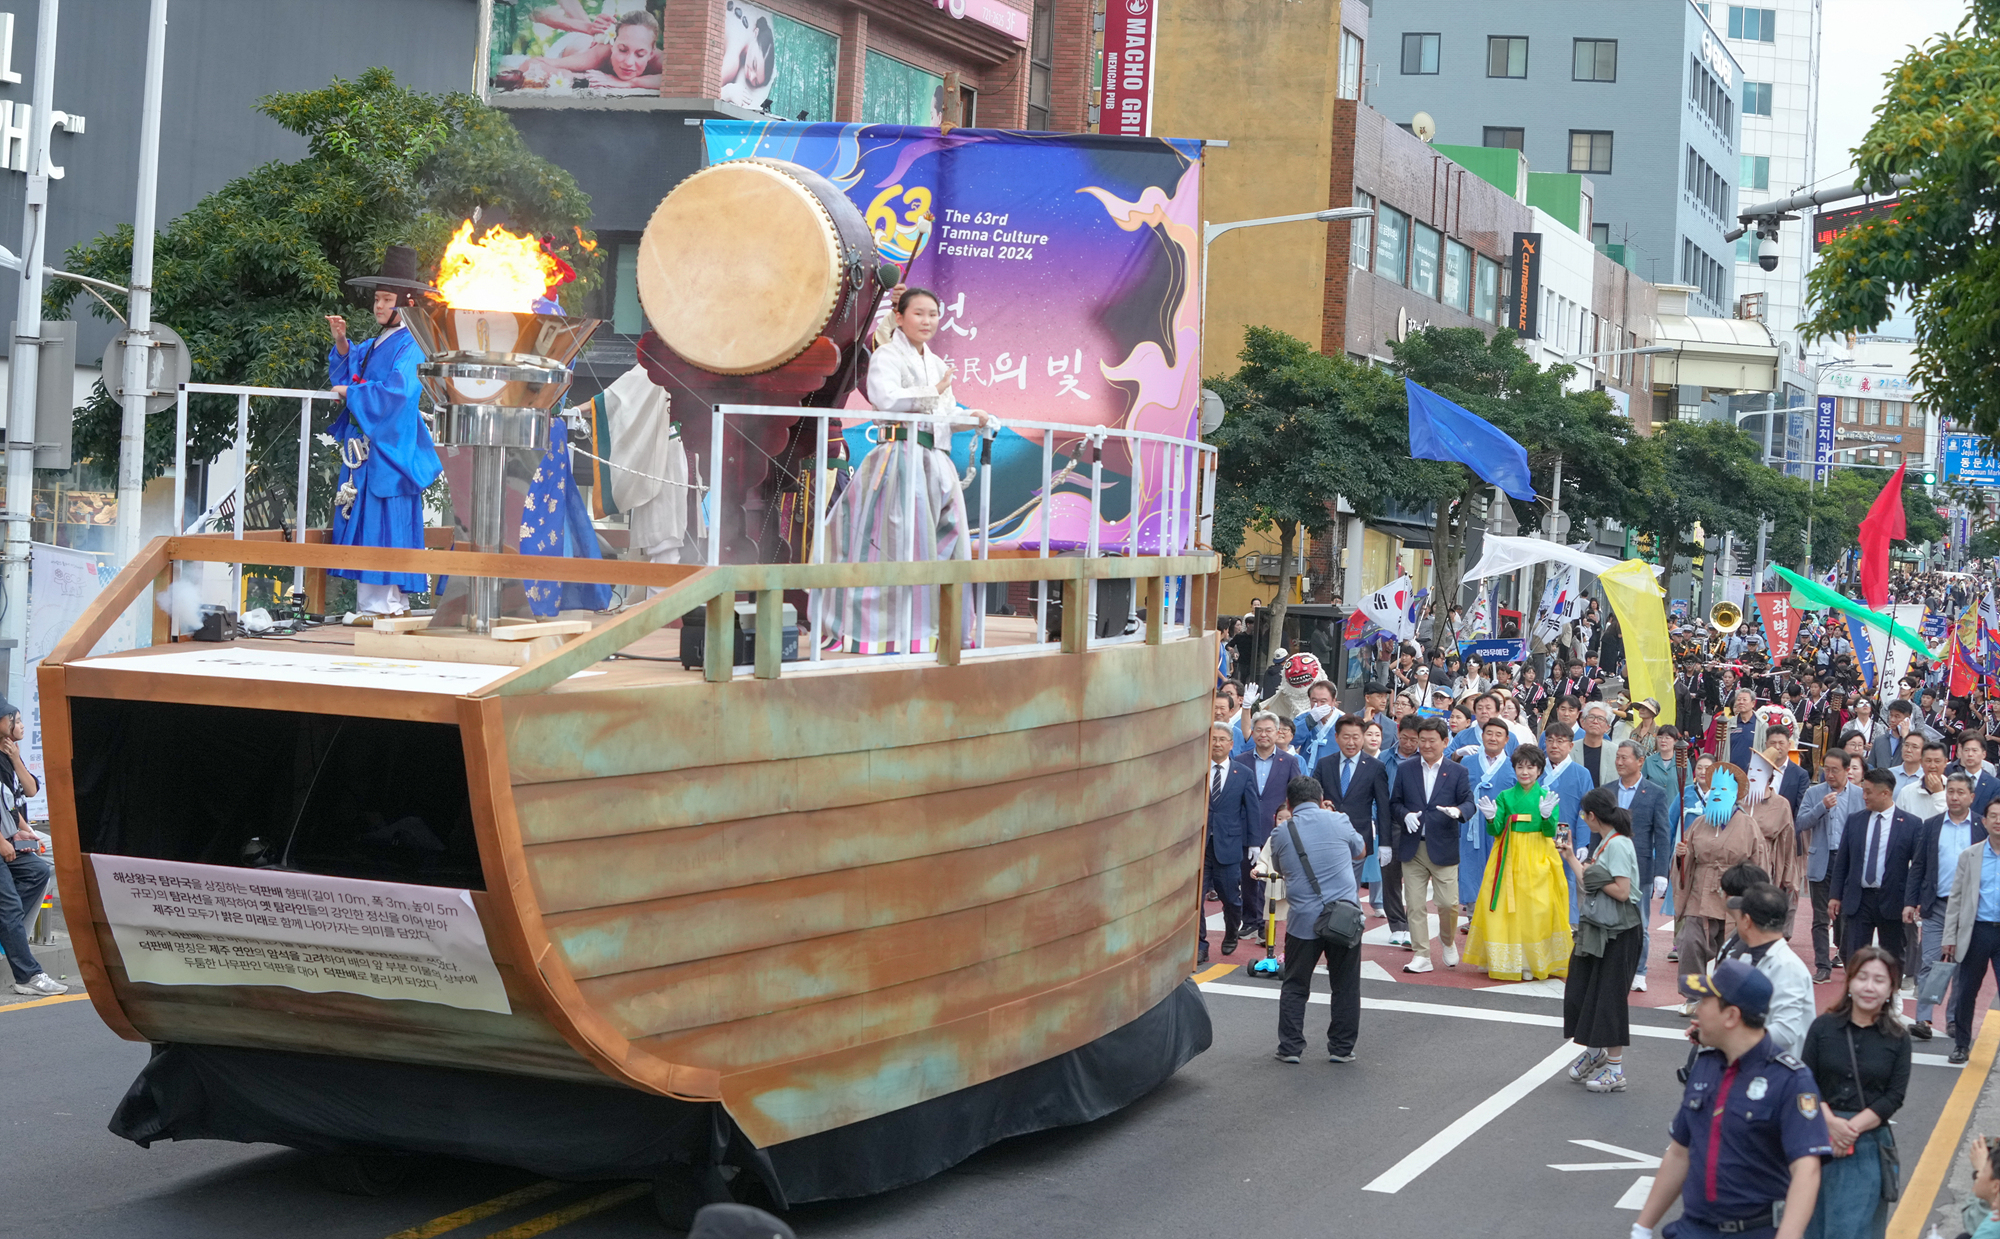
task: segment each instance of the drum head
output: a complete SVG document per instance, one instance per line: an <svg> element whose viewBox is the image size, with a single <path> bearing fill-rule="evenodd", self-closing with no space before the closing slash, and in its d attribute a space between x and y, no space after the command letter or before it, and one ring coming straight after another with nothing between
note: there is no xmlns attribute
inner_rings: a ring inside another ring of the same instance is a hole
<svg viewBox="0 0 2000 1239"><path fill-rule="evenodd" d="M843 281L838 235L833 219L807 185L787 174L779 163L741 159L716 165L689 176L671 191L656 210L643 235L637 262L637 290L649 324L673 352L702 369L723 374L750 374L772 370L797 356L821 333L836 309Z"/></svg>

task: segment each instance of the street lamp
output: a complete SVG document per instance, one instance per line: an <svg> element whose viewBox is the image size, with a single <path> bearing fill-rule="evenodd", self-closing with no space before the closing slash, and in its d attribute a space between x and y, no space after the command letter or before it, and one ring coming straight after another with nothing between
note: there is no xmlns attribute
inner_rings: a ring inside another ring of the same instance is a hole
<svg viewBox="0 0 2000 1239"><path fill-rule="evenodd" d="M1224 233L1241 228L1288 223L1313 221L1327 223L1372 218L1374 211L1369 207L1348 207L1274 217L1216 223L1204 221L1201 256L1200 303L1201 329L1205 339L1206 323L1206 300L1209 272L1208 250L1211 243Z"/></svg>
<svg viewBox="0 0 2000 1239"><path fill-rule="evenodd" d="M1652 345L1633 348L1571 354L1559 354L1560 361L1566 364L1587 358L1626 355L1643 356L1671 354L1680 352L1679 346L1669 345Z"/></svg>

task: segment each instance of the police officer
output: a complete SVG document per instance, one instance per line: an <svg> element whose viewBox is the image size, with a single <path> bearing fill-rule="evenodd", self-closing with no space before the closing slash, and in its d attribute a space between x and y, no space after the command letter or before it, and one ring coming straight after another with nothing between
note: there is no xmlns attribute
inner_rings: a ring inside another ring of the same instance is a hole
<svg viewBox="0 0 2000 1239"><path fill-rule="evenodd" d="M1632 1228L1632 1239L1653 1239L1654 1229L1679 1192L1683 1215L1665 1229L1666 1239L1711 1239L1723 1235L1748 1239L1802 1239L1818 1194L1821 1159L1833 1154L1813 1076L1797 1059L1777 1046L1763 1029L1774 991L1771 980L1741 958L1717 962L1710 973L1682 976L1680 991L1696 1003L1693 1030L1701 1046L1671 1128L1671 1141L1638 1222Z"/></svg>

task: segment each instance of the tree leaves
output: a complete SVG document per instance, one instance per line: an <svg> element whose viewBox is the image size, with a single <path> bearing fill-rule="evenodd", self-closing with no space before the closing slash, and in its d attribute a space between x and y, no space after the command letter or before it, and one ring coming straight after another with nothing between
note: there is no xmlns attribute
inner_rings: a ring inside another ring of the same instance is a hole
<svg viewBox="0 0 2000 1239"><path fill-rule="evenodd" d="M329 337L323 315L344 314L356 339L373 333L369 292L346 287L343 280L375 272L389 244L412 244L424 265L434 265L451 231L476 205L506 208L513 228L555 235L561 255L580 275L560 293L572 310L599 279L600 259L586 246L590 203L567 172L529 152L505 114L464 93L427 94L400 87L387 69L372 68L353 82L337 79L320 89L267 95L257 110L307 140L308 156L294 163L268 163L216 190L168 225L156 240L153 316L189 341L194 381L299 388L323 387ZM297 440L298 404L258 399L251 404L252 459L282 465L262 482L289 495ZM234 442L236 403L231 397L191 397L189 460L208 460ZM121 419L120 408L100 383L74 420L77 455L115 460ZM132 235L129 226L72 248L63 261L66 269L123 284L130 278ZM144 478L159 476L173 460L172 417L149 418ZM44 315L63 318L83 288L73 281L51 280ZM92 312L110 317L93 299ZM322 424L333 411L320 405Z"/></svg>

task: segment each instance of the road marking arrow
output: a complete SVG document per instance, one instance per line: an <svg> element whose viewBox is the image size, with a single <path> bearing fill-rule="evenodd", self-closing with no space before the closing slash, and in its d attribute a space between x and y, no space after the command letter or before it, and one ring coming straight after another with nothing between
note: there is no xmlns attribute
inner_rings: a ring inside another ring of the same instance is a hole
<svg viewBox="0 0 2000 1239"><path fill-rule="evenodd" d="M1630 1159L1625 1161L1563 1164L1549 1164L1549 1168L1566 1172L1608 1170L1647 1170L1656 1169L1662 1164L1659 1157L1599 1141L1576 1139L1569 1143Z"/></svg>

